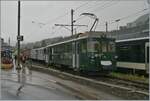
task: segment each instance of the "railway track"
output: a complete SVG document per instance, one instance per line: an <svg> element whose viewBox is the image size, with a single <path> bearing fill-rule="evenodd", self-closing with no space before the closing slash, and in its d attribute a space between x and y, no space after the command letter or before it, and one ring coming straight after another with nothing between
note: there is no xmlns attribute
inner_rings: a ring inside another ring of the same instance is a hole
<svg viewBox="0 0 150 101"><path fill-rule="evenodd" d="M145 83L137 82L129 80L117 78L110 76L104 76L100 77L87 77L98 81L100 81L112 84L116 85L120 85L121 86L130 88L135 90L147 92L149 91L149 85Z"/></svg>
<svg viewBox="0 0 150 101"><path fill-rule="evenodd" d="M93 80L107 83L117 85L124 87L127 87L137 91L148 92L149 92L149 84L141 82L135 81L124 79L119 78L110 76L111 75L95 75L97 76L93 75L89 75L77 73L72 70L68 69L70 70L67 69L63 70L56 69L58 68L52 68L54 69L65 72L70 74L79 76L88 78ZM37 64L40 66L46 66L42 64L41 64Z"/></svg>

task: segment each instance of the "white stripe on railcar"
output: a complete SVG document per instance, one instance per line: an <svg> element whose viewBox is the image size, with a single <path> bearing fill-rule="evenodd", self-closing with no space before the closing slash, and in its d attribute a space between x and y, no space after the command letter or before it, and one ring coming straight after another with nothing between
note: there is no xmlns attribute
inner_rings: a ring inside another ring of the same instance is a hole
<svg viewBox="0 0 150 101"><path fill-rule="evenodd" d="M127 68L132 69L136 69L143 70L147 69L145 67L145 63L141 63L129 62L117 62L117 67Z"/></svg>
<svg viewBox="0 0 150 101"><path fill-rule="evenodd" d="M150 39L150 37L143 37L141 38L136 38L128 39L120 40L116 40L116 42L120 42L133 41L146 39Z"/></svg>

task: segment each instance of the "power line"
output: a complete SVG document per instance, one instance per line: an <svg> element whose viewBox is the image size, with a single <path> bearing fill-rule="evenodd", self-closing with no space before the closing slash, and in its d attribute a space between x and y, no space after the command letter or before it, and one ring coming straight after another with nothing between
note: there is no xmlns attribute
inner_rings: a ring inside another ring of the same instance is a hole
<svg viewBox="0 0 150 101"><path fill-rule="evenodd" d="M147 10L149 9L146 9L148 8L144 9L135 13L132 14L125 17L120 18L120 20L126 19L132 16L136 16L135 15Z"/></svg>
<svg viewBox="0 0 150 101"><path fill-rule="evenodd" d="M89 1L75 8L74 10L77 10L83 7L83 6L87 6L85 5L89 4Z"/></svg>
<svg viewBox="0 0 150 101"><path fill-rule="evenodd" d="M49 21L46 23L44 24L49 24L47 23L52 22L64 17L69 14L70 14L70 11L66 12L65 14L61 15L50 21ZM90 2L85 2L87 3L82 4L79 6L74 9L77 10L84 6L88 4Z"/></svg>
<svg viewBox="0 0 150 101"><path fill-rule="evenodd" d="M97 5L93 5L92 7L90 7L80 10L82 11L86 9L87 10L93 8L93 7L94 6L95 8L95 6L100 4L101 2L97 3L95 4ZM96 1L94 2L96 2L100 1L98 0ZM90 2L91 4L91 1ZM105 1L104 0L104 2L105 2Z"/></svg>
<svg viewBox="0 0 150 101"><path fill-rule="evenodd" d="M112 6L115 4L117 4L120 0L115 1L117 2L112 2L114 1L112 0L111 1L95 9L90 12L93 12L98 10L99 11Z"/></svg>
<svg viewBox="0 0 150 101"><path fill-rule="evenodd" d="M69 11L67 12L66 13L55 18L51 20L46 23L43 24L46 25L55 21L59 19L61 19L70 13ZM79 6L74 9L77 10L78 10L82 7L88 4L89 4L89 2L85 2L87 3L82 4ZM80 18L79 17L79 19L80 19Z"/></svg>
<svg viewBox="0 0 150 101"><path fill-rule="evenodd" d="M106 8L105 5L109 4L114 1L112 0L108 2L103 4L104 5L99 6L98 8L104 7L103 9ZM79 17L78 19L75 20L77 21L82 19L86 16L81 16L83 17ZM93 6L87 9L85 10L87 10L91 8L93 8ZM96 10L91 10L93 11L89 11L92 12ZM94 7L99 4L99 3L94 6ZM100 9L98 10L103 10L101 9ZM104 2L105 2L105 1L104 0ZM100 1L100 3L101 3L101 2ZM108 7L108 6L107 5L107 7ZM97 9L97 8L96 8L96 9Z"/></svg>
<svg viewBox="0 0 150 101"><path fill-rule="evenodd" d="M44 24L47 24L51 22L52 24L52 22L64 17L70 13L69 11L64 14L59 16L54 19L51 20Z"/></svg>
<svg viewBox="0 0 150 101"><path fill-rule="evenodd" d="M149 10L147 8L139 11L126 16L115 20L113 20L107 23L110 25L121 21L125 19L127 19L134 16L138 16L136 15L138 14L147 10ZM102 26L106 26L106 24L102 24L104 25L99 25Z"/></svg>
<svg viewBox="0 0 150 101"><path fill-rule="evenodd" d="M49 24L47 23L52 22L64 17L70 13L69 10L68 12L62 15L61 15L50 21L49 21L46 23L44 24ZM74 9L74 10L78 10L84 6L86 6L88 3L89 5L89 1L87 2L83 4L82 4Z"/></svg>
<svg viewBox="0 0 150 101"><path fill-rule="evenodd" d="M122 20L127 19L131 17L135 16L140 13L149 9L146 9L148 8L141 10L135 13L129 15L121 18L119 19L114 20L111 22L110 23L110 24L115 23Z"/></svg>
<svg viewBox="0 0 150 101"><path fill-rule="evenodd" d="M51 20L46 23L44 23L37 23L41 25L42 24L42 26L44 26L55 21L59 19L61 19L67 15L71 13L69 11L67 12L66 13L55 18ZM85 2L87 3L82 4L79 6L74 9L77 10L78 10L84 6L88 4L89 4L89 2ZM33 22L33 21L32 20L32 22ZM41 27L40 26L40 28L41 28Z"/></svg>

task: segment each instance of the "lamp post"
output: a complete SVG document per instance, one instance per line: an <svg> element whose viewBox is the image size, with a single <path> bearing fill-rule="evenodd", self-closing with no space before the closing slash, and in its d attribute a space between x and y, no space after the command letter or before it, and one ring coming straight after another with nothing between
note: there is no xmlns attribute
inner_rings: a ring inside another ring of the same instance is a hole
<svg viewBox="0 0 150 101"><path fill-rule="evenodd" d="M73 37L73 22L74 24L73 19L73 15L74 11L75 10L71 9L71 33Z"/></svg>
<svg viewBox="0 0 150 101"><path fill-rule="evenodd" d="M20 15L21 2L22 1L18 0L18 29L17 42L17 51L18 49L17 54L17 65L16 69L18 73L18 82L20 82L20 72L21 68L20 63L20 41L23 41L23 37L24 36L20 35L20 17L21 13Z"/></svg>

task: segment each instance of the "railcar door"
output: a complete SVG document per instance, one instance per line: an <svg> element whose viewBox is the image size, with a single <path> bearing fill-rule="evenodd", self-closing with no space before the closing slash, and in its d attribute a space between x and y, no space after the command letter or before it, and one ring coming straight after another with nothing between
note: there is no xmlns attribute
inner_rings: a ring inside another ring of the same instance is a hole
<svg viewBox="0 0 150 101"><path fill-rule="evenodd" d="M48 48L45 48L45 60L44 60L47 64L48 62Z"/></svg>
<svg viewBox="0 0 150 101"><path fill-rule="evenodd" d="M75 58L76 56L76 62L75 60L76 68L79 69L79 42L76 42L75 46L76 44L75 48L76 46L75 51L76 49L75 53L76 51L75 55L76 54Z"/></svg>
<svg viewBox="0 0 150 101"><path fill-rule="evenodd" d="M75 64L75 58L76 60L75 55L75 48L76 50L75 46L75 42L72 42L72 67L75 68L76 67Z"/></svg>
<svg viewBox="0 0 150 101"><path fill-rule="evenodd" d="M38 50L35 50L35 60L38 60Z"/></svg>
<svg viewBox="0 0 150 101"><path fill-rule="evenodd" d="M146 72L149 73L149 42L146 42L145 45L145 64Z"/></svg>
<svg viewBox="0 0 150 101"><path fill-rule="evenodd" d="M73 56L72 61L72 65L74 70L78 70L79 68L79 51L78 53L79 49L78 50L79 46L79 42L75 41L77 42L73 42L72 45L72 53L73 51L72 58Z"/></svg>
<svg viewBox="0 0 150 101"><path fill-rule="evenodd" d="M52 59L53 51L53 50L50 46L48 49L48 61L47 59L48 63L48 64L52 64L53 58Z"/></svg>

